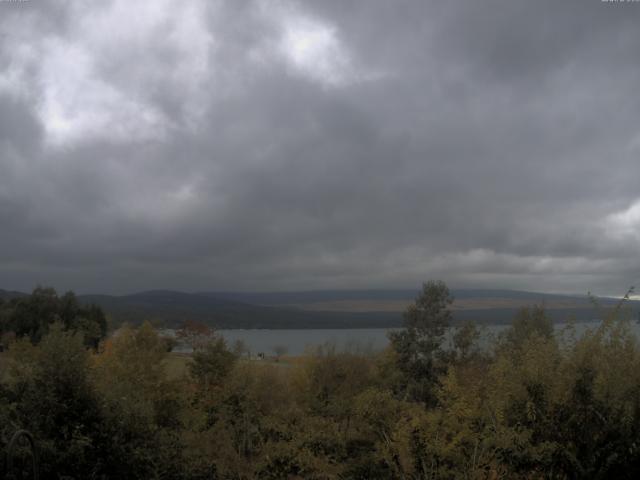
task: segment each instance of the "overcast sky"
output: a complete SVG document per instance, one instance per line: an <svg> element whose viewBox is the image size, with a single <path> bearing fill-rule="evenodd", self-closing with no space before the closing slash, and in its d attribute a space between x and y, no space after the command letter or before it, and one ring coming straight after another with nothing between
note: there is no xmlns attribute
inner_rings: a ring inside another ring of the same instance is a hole
<svg viewBox="0 0 640 480"><path fill-rule="evenodd" d="M513 0L395 0L249 1L169 0L85 1L0 1L0 288L29 290L38 283L84 292L123 293L155 288L188 290L290 290L336 288L415 288L426 279L444 279L453 287L507 288L580 293L621 294L640 278L640 2Z"/></svg>

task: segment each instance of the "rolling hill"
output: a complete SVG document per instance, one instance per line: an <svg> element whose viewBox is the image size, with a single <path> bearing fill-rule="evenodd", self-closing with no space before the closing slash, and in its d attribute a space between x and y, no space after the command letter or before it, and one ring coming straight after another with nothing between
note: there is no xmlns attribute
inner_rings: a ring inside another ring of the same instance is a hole
<svg viewBox="0 0 640 480"><path fill-rule="evenodd" d="M216 292L185 293L172 291L152 291L117 297L109 296L81 296L82 300L99 304L118 321L138 322L146 318L173 327L186 319L194 319L222 328L353 328L396 327L402 325L402 313L415 298L418 292L414 290L336 290L331 291L277 292L272 293ZM576 321L589 321L599 316L587 296L575 296L504 290L453 290L455 300L452 308L455 322L474 321L485 324L500 324L509 323L520 308L534 304L543 305L552 319L558 323L573 317ZM605 309L614 305L618 300L604 297L600 302ZM640 309L640 302L629 302L637 313Z"/></svg>
<svg viewBox="0 0 640 480"><path fill-rule="evenodd" d="M168 290L153 290L127 295L78 295L79 300L84 303L94 303L102 307L111 317L116 325L126 322L136 324L148 319L158 326L176 327L186 320L195 320L220 328L265 328L272 329L295 328L360 328L397 327L402 325L402 313L418 294L417 290L348 290L257 293L237 292L208 292L190 293ZM587 297L506 290L452 290L455 302L452 306L454 322L475 321L482 324L508 324L520 308L535 304L544 306L549 316L557 323L572 318L579 321L590 321L600 316ZM25 293L0 290L0 298L16 298ZM618 299L604 298L599 301L605 309L613 307ZM640 309L640 301L629 302L636 317Z"/></svg>

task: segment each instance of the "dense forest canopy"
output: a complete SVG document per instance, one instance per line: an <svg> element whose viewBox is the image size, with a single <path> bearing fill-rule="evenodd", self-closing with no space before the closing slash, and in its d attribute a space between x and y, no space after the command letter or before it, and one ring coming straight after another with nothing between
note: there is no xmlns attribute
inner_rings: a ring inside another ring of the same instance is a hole
<svg viewBox="0 0 640 480"><path fill-rule="evenodd" d="M101 308L93 304L87 305L81 304L73 292L68 292L61 296L52 288L36 287L30 296L17 296L4 300L0 297L0 333L7 340L14 336L19 338L28 337L33 343L37 343L48 333L51 326L58 322L68 331L78 332L82 334L85 344L89 346L97 347L100 340L104 338L107 332L107 322L105 314Z"/></svg>
<svg viewBox="0 0 640 480"><path fill-rule="evenodd" d="M74 304L72 295L57 297L52 291L37 289L30 298L2 304L3 326L15 327L16 337L4 354L0 400L1 424L30 429L38 441L43 478L102 479L360 479L555 478L559 479L636 478L640 470L640 347L622 303L596 328L578 337L570 325L557 337L541 308L523 309L510 328L487 349L478 347L479 331L472 323L456 328L453 349L443 348L442 339L449 320L450 293L443 282L429 282L405 315L405 328L390 337L390 347L379 353L340 351L330 345L321 346L305 357L269 362L248 360L215 335L197 343L192 358L168 353L166 343L147 322L139 328L126 327L96 346L84 326L89 318L102 326L102 317ZM27 319L42 318L23 329L14 323L17 312L28 312Z"/></svg>

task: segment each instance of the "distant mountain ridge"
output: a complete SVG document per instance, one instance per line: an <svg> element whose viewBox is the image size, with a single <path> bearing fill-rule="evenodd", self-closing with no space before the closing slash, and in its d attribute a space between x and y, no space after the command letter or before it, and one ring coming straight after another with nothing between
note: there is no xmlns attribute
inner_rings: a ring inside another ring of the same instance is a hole
<svg viewBox="0 0 640 480"><path fill-rule="evenodd" d="M316 290L284 292L199 292L195 294L214 298L229 299L248 303L266 305L276 305L306 303L325 301L360 299L364 300L371 299L400 300L406 299L410 300L415 298L420 291L414 290L402 289L404 290Z"/></svg>
<svg viewBox="0 0 640 480"><path fill-rule="evenodd" d="M371 289L367 290L318 290L283 292L199 292L195 294L215 298L226 299L255 304L272 305L313 303L325 301L356 300L404 300L413 301L419 293L419 289ZM578 295L556 294L502 289L452 289L451 293L454 299L481 298L504 298L543 301L565 299L588 301L587 295ZM602 301L615 301L616 299L602 297Z"/></svg>
<svg viewBox="0 0 640 480"><path fill-rule="evenodd" d="M5 300L13 298L19 298L17 297L27 296L27 294L22 292L14 291L9 291L1 289L0 290L0 299L4 299Z"/></svg>
<svg viewBox="0 0 640 480"><path fill-rule="evenodd" d="M110 295L78 295L80 302L98 304L111 316L116 324L126 322L137 324L147 319L161 326L174 327L189 319L203 322L218 328L266 328L270 329L289 328L365 328L398 327L402 325L402 313L418 294L418 290L332 290L285 292L205 292L189 293L171 290L153 290L118 296ZM508 324L520 308L533 304L543 304L549 316L555 321L564 321L571 317L578 321L594 320L597 314L587 296L551 294L525 291L478 289L455 289L451 291L455 299L452 309L455 323L471 320L484 324ZM0 298L16 298L25 293L0 290ZM611 307L618 299L603 298L598 299L604 307ZM640 302L629 303L636 313L639 309Z"/></svg>

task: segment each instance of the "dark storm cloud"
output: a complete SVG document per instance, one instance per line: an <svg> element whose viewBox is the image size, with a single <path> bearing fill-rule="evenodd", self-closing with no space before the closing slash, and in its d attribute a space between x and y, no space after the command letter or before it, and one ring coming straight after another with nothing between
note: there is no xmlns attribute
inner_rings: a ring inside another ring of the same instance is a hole
<svg viewBox="0 0 640 480"><path fill-rule="evenodd" d="M160 287L190 290L370 287L411 287L428 278L441 277L456 285L618 293L637 280L640 231L640 148L637 46L640 42L640 7L632 3L491 1L473 2L182 2L109 2L98 5L34 2L0 4L0 287L26 289L39 282L82 291L119 292Z"/></svg>

